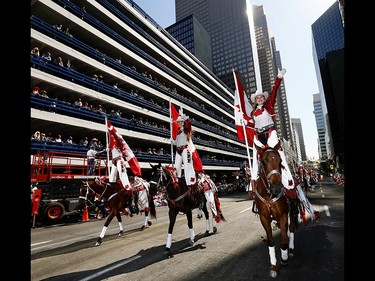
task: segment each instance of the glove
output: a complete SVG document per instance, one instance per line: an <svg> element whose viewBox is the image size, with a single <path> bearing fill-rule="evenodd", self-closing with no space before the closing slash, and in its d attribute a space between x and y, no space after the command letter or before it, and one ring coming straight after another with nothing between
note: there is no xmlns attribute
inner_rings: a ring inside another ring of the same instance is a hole
<svg viewBox="0 0 375 281"><path fill-rule="evenodd" d="M254 128L255 124L253 119L250 119L247 124L247 126Z"/></svg>
<svg viewBox="0 0 375 281"><path fill-rule="evenodd" d="M282 70L278 69L278 73L277 77L282 78L283 78L284 74L285 76L286 70L284 67Z"/></svg>
<svg viewBox="0 0 375 281"><path fill-rule="evenodd" d="M241 124L247 125L248 121L247 120L242 118L241 120Z"/></svg>

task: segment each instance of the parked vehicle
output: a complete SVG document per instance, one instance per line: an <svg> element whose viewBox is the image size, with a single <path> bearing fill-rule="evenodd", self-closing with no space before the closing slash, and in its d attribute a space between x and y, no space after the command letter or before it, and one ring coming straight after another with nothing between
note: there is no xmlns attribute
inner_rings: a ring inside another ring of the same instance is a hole
<svg viewBox="0 0 375 281"><path fill-rule="evenodd" d="M80 193L80 188L83 180L97 176L107 176L107 160L103 157L98 157L95 167L95 171L94 175L87 176L88 165L86 157L82 155L62 152L45 152L32 155L31 166L31 189L41 189L41 195L38 202L39 206L36 212L32 211L32 215L36 216L36 220L46 224L56 223L66 216L79 215L83 210L76 209ZM32 204L37 203L32 200Z"/></svg>

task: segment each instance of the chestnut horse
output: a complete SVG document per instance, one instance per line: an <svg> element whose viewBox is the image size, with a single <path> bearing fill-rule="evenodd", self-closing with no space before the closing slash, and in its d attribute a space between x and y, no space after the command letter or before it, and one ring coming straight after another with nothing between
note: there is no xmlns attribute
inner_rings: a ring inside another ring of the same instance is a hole
<svg viewBox="0 0 375 281"><path fill-rule="evenodd" d="M152 173L153 178L150 182L150 186L156 186L159 192L163 193L168 202L169 212L169 225L165 253L168 257L172 256L171 248L172 244L172 236L173 230L176 220L177 214L185 214L186 216L190 235L189 243L192 247L195 242L195 235L193 225L192 210L200 207L204 213L206 218L209 218L206 201L203 188L199 188L198 183L191 188L187 186L184 178L178 179L175 170L175 168L169 165L165 166L152 166L153 171ZM208 235L207 224L206 225L206 236ZM223 217L221 211L219 214L222 219ZM218 231L214 228L214 232Z"/></svg>
<svg viewBox="0 0 375 281"><path fill-rule="evenodd" d="M117 182L113 183L109 183L98 177L94 179L89 179L83 182L79 204L80 205L86 204L87 196L90 191L100 195L99 199L104 198L108 205L110 212L106 220L98 239L95 244L95 246L100 246L110 223L116 215L120 229L118 236L123 238L124 234L124 228L120 211L126 213L128 209L132 209L131 203L133 195L133 191L128 191L122 188L120 183ZM140 229L143 230L146 224L151 225L151 221L148 220L148 213L151 212L151 218L156 218L156 210L153 199L148 190L148 186L145 186L147 182L141 180L141 183L132 187L138 196L138 206L141 206L141 211L145 211L145 222ZM81 195L86 194L85 197Z"/></svg>
<svg viewBox="0 0 375 281"><path fill-rule="evenodd" d="M261 223L266 233L271 266L269 273L270 277L277 277L277 261L275 247L275 242L273 236L271 223L275 220L276 227L280 229L281 264L286 265L289 256L293 256L294 242L294 232L297 225L298 227L298 200L292 200L285 195L284 187L281 178L281 159L278 150L280 147L280 142L273 148L269 147L263 148L255 146L258 154L259 176L255 183L255 194L254 203L257 209ZM288 226L289 228L289 237L288 234Z"/></svg>

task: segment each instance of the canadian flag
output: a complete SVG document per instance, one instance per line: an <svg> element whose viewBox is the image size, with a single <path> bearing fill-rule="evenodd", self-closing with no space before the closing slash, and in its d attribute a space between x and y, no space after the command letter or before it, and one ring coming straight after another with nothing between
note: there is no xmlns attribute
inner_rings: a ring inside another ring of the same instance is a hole
<svg viewBox="0 0 375 281"><path fill-rule="evenodd" d="M246 131L247 141L249 146L253 146L254 136L255 132L253 128L253 121L251 116L252 108L247 96L237 75L233 69L233 73L236 87L235 91L234 108L235 123L237 131L238 140L242 141L245 140L245 133ZM243 125L241 121L243 119L248 121L244 131Z"/></svg>
<svg viewBox="0 0 375 281"><path fill-rule="evenodd" d="M175 140L177 135L178 129L178 123L176 121L179 115L178 111L176 109L172 103L170 101L170 108L172 120L172 132L171 132L173 140Z"/></svg>
<svg viewBox="0 0 375 281"><path fill-rule="evenodd" d="M190 138L188 145L190 151L192 155L193 164L195 172L200 172L204 173L203 166L203 165L200 158L198 153L191 139Z"/></svg>
<svg viewBox="0 0 375 281"><path fill-rule="evenodd" d="M115 127L113 126L109 120L107 120L107 125L108 133L110 141L109 144L109 148L111 149L115 146L116 146L121 149L122 153L129 165L134 175L137 176L141 177L142 175L140 166L138 161L134 154L126 142L122 137L117 131Z"/></svg>
<svg viewBox="0 0 375 281"><path fill-rule="evenodd" d="M198 153L191 139L190 139L188 144L190 152L191 152L192 156L193 163L194 169L197 172L204 172L202 163ZM172 133L172 137L175 141L177 135L178 129L178 124L176 121L178 117L180 115L173 104L171 103L170 102L170 106L172 121L172 130L171 135Z"/></svg>

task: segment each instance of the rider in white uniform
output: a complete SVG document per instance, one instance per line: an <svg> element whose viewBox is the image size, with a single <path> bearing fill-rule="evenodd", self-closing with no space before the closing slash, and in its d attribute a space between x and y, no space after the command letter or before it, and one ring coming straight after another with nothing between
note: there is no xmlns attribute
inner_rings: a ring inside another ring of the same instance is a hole
<svg viewBox="0 0 375 281"><path fill-rule="evenodd" d="M179 127L176 138L174 142L176 146L175 162L175 166L178 178L181 178L182 174L182 165L184 165L184 175L187 187L193 185L196 183L196 176L193 164L192 154L189 148L188 144L192 134L192 130L190 118L184 114L178 117L176 121L177 121Z"/></svg>
<svg viewBox="0 0 375 281"><path fill-rule="evenodd" d="M276 101L276 94L286 70L283 69L278 71L278 75L275 81L274 85L270 94L267 92L262 92L258 90L250 97L253 104L252 118L247 125L254 126L255 133L254 142L257 146L263 147L267 146L272 148L276 146L279 141L274 125L274 121L273 119L275 116L274 105ZM293 189L294 187L293 177L289 169L284 152L281 147L278 151L282 161L282 182L285 188L289 189ZM257 157L253 157L253 170L254 180L258 179L258 164Z"/></svg>

